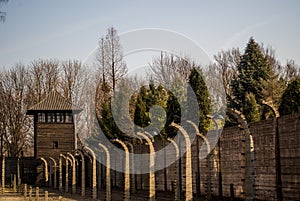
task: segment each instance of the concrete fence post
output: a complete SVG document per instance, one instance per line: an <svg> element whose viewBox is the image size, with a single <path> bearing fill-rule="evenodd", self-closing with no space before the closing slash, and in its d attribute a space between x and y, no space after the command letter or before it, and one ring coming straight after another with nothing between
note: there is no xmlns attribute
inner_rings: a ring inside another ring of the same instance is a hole
<svg viewBox="0 0 300 201"><path fill-rule="evenodd" d="M110 158L110 153L107 147L100 143L98 145L105 151L106 155L106 201L111 201L111 178L110 169L111 165Z"/></svg>
<svg viewBox="0 0 300 201"><path fill-rule="evenodd" d="M149 170L150 168L149 177L149 201L154 201L156 200L155 179L155 173L154 169L155 165L155 152L153 144L149 137L146 134L138 132L137 134L146 140L149 146L150 155Z"/></svg>
<svg viewBox="0 0 300 201"><path fill-rule="evenodd" d="M69 161L68 163L68 157L63 155L64 154L61 154L59 155L65 159L66 167L65 165L66 169L65 167L66 171L65 176L65 192L67 193L69 189L68 190L69 180L69 173L68 169L69 169L68 165ZM62 179L62 170L61 173L61 178L59 179Z"/></svg>
<svg viewBox="0 0 300 201"><path fill-rule="evenodd" d="M83 151L78 149L77 152L78 153L80 154L81 160L81 196L85 196L85 169L84 156L82 152Z"/></svg>
<svg viewBox="0 0 300 201"><path fill-rule="evenodd" d="M185 139L186 147L186 186L185 184L186 190L186 194L185 199L186 201L190 201L193 200L193 196L192 181L192 171L191 154L191 142L188 134L183 127L173 122L172 121L171 126L172 126L178 129L183 135Z"/></svg>
<svg viewBox="0 0 300 201"><path fill-rule="evenodd" d="M48 201L48 191L45 191L44 201Z"/></svg>
<svg viewBox="0 0 300 201"><path fill-rule="evenodd" d="M36 201L39 201L39 187L36 187Z"/></svg>
<svg viewBox="0 0 300 201"><path fill-rule="evenodd" d="M51 167L51 163L49 163L49 173L48 178L49 176L48 186L46 187L52 187L53 178L52 174L53 168Z"/></svg>
<svg viewBox="0 0 300 201"><path fill-rule="evenodd" d="M51 157L48 157L52 160L54 167L53 165L54 169L53 174L54 174L53 183L53 188L56 189L57 185L56 187L57 181L57 175L56 177L57 171L57 164L55 159Z"/></svg>
<svg viewBox="0 0 300 201"><path fill-rule="evenodd" d="M66 170L65 177L65 192L68 193L69 189L68 190L69 184L69 167L67 166L69 166L67 157L65 157L66 165L65 170L66 168L65 172Z"/></svg>
<svg viewBox="0 0 300 201"><path fill-rule="evenodd" d="M21 183L20 168L20 158L18 158L17 161L17 183L18 191L22 190L21 189Z"/></svg>
<svg viewBox="0 0 300 201"><path fill-rule="evenodd" d="M15 174L13 174L13 191L16 192L17 192L17 183L16 178L17 178Z"/></svg>
<svg viewBox="0 0 300 201"><path fill-rule="evenodd" d="M132 186L131 184L132 193L135 193L137 188L135 178L136 180L136 174L134 174L135 170L134 158L133 156L131 157L129 156L130 163L131 167L131 172L132 172L131 176L131 180ZM130 150L133 155L134 153L134 149L133 145L129 142L125 142L126 145L130 147Z"/></svg>
<svg viewBox="0 0 300 201"><path fill-rule="evenodd" d="M62 193L62 157L60 154L59 159L59 192Z"/></svg>
<svg viewBox="0 0 300 201"><path fill-rule="evenodd" d="M32 201L32 186L30 186L29 191L29 201Z"/></svg>
<svg viewBox="0 0 300 201"><path fill-rule="evenodd" d="M92 197L93 199L97 199L97 180L96 175L97 177L96 170L96 157L94 151L88 147L85 147L85 149L87 149L91 154L93 159L92 162Z"/></svg>
<svg viewBox="0 0 300 201"><path fill-rule="evenodd" d="M42 157L40 159L44 162L45 170L45 180L47 186L48 184L48 164L46 160Z"/></svg>
<svg viewBox="0 0 300 201"><path fill-rule="evenodd" d="M82 150L78 150L76 151L80 154L82 162L81 160L81 168L82 166L81 171L81 196L85 196L85 164L84 153L83 155Z"/></svg>
<svg viewBox="0 0 300 201"><path fill-rule="evenodd" d="M118 143L122 146L125 151L125 170L124 193L124 201L130 201L130 170L129 155L129 151L125 143L118 139L115 139L117 140L113 140Z"/></svg>
<svg viewBox="0 0 300 201"><path fill-rule="evenodd" d="M25 201L27 197L27 184L24 184L23 194L24 198Z"/></svg>
<svg viewBox="0 0 300 201"><path fill-rule="evenodd" d="M227 110L235 117L239 124L241 124L245 132L245 183L244 181L245 200L250 201L256 200L255 199L255 185L254 168L253 164L254 154L254 144L253 140L252 135L248 126L248 123L244 115L239 111L231 109Z"/></svg>
<svg viewBox="0 0 300 201"><path fill-rule="evenodd" d="M190 124L194 127L195 131L196 129L197 136L201 137L204 141L206 145L207 151L207 167L208 171L207 182L207 199L208 201L212 200L211 189L211 159L210 161L211 154L210 156L211 147L209 142L207 138L203 134L199 132L198 126L193 122L189 120L186 122ZM200 186L200 182L199 180L199 184ZM199 176L200 178L200 175Z"/></svg>
<svg viewBox="0 0 300 201"><path fill-rule="evenodd" d="M72 154L68 152L67 154L71 157L73 162L72 163L72 193L75 194L76 192L76 163L75 158Z"/></svg>
<svg viewBox="0 0 300 201"><path fill-rule="evenodd" d="M179 150L178 146L174 140L170 138L166 139L171 142L175 148L176 158L177 162L176 169L176 180L175 184L176 182L175 190L176 188L175 197L175 201L179 201L181 196L180 187L179 185L182 185L180 184L179 183L180 178L178 177L180 177L179 170L179 164L180 160L177 160L179 156Z"/></svg>

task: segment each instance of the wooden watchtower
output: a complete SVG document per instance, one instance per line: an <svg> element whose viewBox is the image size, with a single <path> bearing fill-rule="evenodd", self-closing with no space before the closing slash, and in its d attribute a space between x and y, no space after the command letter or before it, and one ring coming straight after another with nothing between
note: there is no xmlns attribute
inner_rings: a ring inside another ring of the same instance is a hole
<svg viewBox="0 0 300 201"><path fill-rule="evenodd" d="M41 157L52 157L59 156L60 153L64 153L69 152L75 149L75 136L74 115L81 111L72 107L72 103L67 100L63 97L56 91L51 91L42 101L33 106L27 111L27 115L34 115L34 156L37 160Z"/></svg>

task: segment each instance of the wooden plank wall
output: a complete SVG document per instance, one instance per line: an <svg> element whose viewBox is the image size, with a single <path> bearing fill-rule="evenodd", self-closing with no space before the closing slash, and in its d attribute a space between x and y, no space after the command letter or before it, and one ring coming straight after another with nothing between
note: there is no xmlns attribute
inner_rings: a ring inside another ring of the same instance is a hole
<svg viewBox="0 0 300 201"><path fill-rule="evenodd" d="M37 143L36 141L37 149L37 158L44 157L52 156L53 157L58 157L60 153L64 153L69 152L75 149L75 142L74 125L71 123L50 123L52 124L46 123L37 123L36 131L37 135ZM53 148L53 141L58 141L58 147L57 149Z"/></svg>

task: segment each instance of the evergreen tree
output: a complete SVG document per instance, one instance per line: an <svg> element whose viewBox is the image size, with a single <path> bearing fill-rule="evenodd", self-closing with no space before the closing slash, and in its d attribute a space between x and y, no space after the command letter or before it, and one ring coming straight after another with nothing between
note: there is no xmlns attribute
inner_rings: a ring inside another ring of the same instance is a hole
<svg viewBox="0 0 300 201"><path fill-rule="evenodd" d="M244 112L246 119L252 122L257 122L259 121L261 116L260 110L260 106L261 105L257 104L254 94L250 93L248 94L246 94L246 98Z"/></svg>
<svg viewBox="0 0 300 201"><path fill-rule="evenodd" d="M149 111L149 117L151 118L151 122L153 129L156 129L156 132L161 133L159 134L164 135L165 131L164 130L164 126L166 118L166 113L165 113L167 105L168 95L166 90L160 85L156 87L152 82L149 86L148 96L147 101L147 111Z"/></svg>
<svg viewBox="0 0 300 201"><path fill-rule="evenodd" d="M137 97L136 106L134 116L134 121L135 125L140 126L138 127L144 128L152 124L152 128L158 129L159 128L163 128L163 125L165 117L164 116L158 108L152 107L155 106L161 106L165 111L167 106L167 101L168 95L166 90L161 86L155 87L156 86L152 83L151 83L148 88L145 86L141 87L140 91ZM160 131L156 130L154 131L158 132Z"/></svg>
<svg viewBox="0 0 300 201"><path fill-rule="evenodd" d="M134 115L134 124L138 126L143 128L144 127L148 126L150 124L150 120L149 116L147 112L146 97L147 99L147 90L146 86L142 86L138 95L137 98Z"/></svg>
<svg viewBox="0 0 300 201"><path fill-rule="evenodd" d="M184 83L185 82L180 79L176 78L171 87L171 91L168 91L168 98L166 102L166 116L167 114L166 120L165 129L165 134L166 136L171 138L175 136L176 135L178 130L174 127L170 126L172 122L179 124L180 124L181 119L183 111L184 112L186 112L186 102L185 87Z"/></svg>
<svg viewBox="0 0 300 201"><path fill-rule="evenodd" d="M131 95L133 91L130 87L129 84L128 80L124 79L121 79L118 84L117 88L115 89L114 94L112 98L112 102L111 106L113 114L114 119L113 119L119 131L118 133L118 137L120 138L125 135L129 137L130 136L134 135L133 130L134 126L132 121L130 112L131 112L130 108L132 100L132 96Z"/></svg>
<svg viewBox="0 0 300 201"><path fill-rule="evenodd" d="M210 121L207 117L210 113L211 105L209 93L205 81L202 76L202 73L200 69L193 68L189 77L189 81L188 82L196 96L198 104L199 110L199 131L201 132L205 132L207 131L209 127ZM188 104L190 104L186 106L190 109L187 110L192 112L195 107L189 103L193 102L188 100ZM190 93L189 91L188 89L188 93ZM188 98L190 97L189 95Z"/></svg>
<svg viewBox="0 0 300 201"><path fill-rule="evenodd" d="M180 122L181 114L181 110L180 105L176 97L173 93L169 92L169 94L167 102L166 114L167 116L165 128L165 132L167 136L172 138L172 137L176 136L177 132L177 131L174 127L170 126L172 122L179 124Z"/></svg>
<svg viewBox="0 0 300 201"><path fill-rule="evenodd" d="M280 115L284 115L288 114L299 113L300 111L300 77L297 77L292 81L289 83L285 91L282 96L282 100L281 103L279 107L279 111Z"/></svg>
<svg viewBox="0 0 300 201"><path fill-rule="evenodd" d="M99 124L101 128L101 129L108 139L112 139L115 137L114 128L114 123L113 119L110 104L111 106L111 98L108 98L110 99L106 102L104 102L100 105L102 106L101 115L102 118L100 119L98 119Z"/></svg>
<svg viewBox="0 0 300 201"><path fill-rule="evenodd" d="M262 113L262 119L266 119L271 118L276 116L273 111L269 106L270 106L272 105L273 109L278 111L278 110L281 100L282 95L286 87L286 82L276 74L274 70L273 69L270 73L269 78L268 80L262 80L262 84L263 90L262 89L263 98L264 102L269 105L268 106L264 105L261 106Z"/></svg>
<svg viewBox="0 0 300 201"><path fill-rule="evenodd" d="M103 94L103 96L99 101L99 103L97 103L101 109L99 114L97 116L100 127L103 132L108 139L113 139L117 137L122 138L122 132L120 131L115 123L112 113L111 104L112 99L110 91L111 91L111 89L108 84L109 83L104 82L99 85L101 85L99 90L101 90L101 94Z"/></svg>
<svg viewBox="0 0 300 201"><path fill-rule="evenodd" d="M234 108L240 111L245 114L246 110L245 109L246 106L249 107L249 105L246 105L247 100L246 99L247 94L252 93L255 98L257 104L261 105L263 99L262 86L262 80L268 80L270 72L271 72L271 68L266 58L263 54L259 45L255 42L253 38L250 38L244 53L241 58L239 65L237 66L238 74L237 79L233 80L231 86L232 84L232 89L234 97L234 101L230 103L230 107ZM252 119L246 119L250 122ZM252 108L254 109L249 109L254 111L256 109Z"/></svg>

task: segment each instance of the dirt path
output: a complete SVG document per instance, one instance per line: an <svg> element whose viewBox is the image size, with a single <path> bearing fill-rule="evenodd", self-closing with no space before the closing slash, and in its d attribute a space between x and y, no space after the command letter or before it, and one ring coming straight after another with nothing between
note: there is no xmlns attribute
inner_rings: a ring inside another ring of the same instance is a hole
<svg viewBox="0 0 300 201"><path fill-rule="evenodd" d="M0 201L24 201L24 199L21 193L15 193L8 189L7 188L4 194L0 194ZM76 194L64 194L62 198L61 197L61 201L91 201L90 195L86 195L86 197L81 197L80 195ZM143 201L148 200L148 191L143 190L131 195L131 200L134 201ZM157 192L157 200L162 201L167 201L174 200L174 199L172 195L174 194L170 192ZM122 201L123 199L123 191L117 190L112 190L112 200L115 201ZM59 193L56 191L49 190L48 199L48 201L59 201ZM98 192L98 200L105 200L105 192L104 190L100 192ZM40 189L40 194L39 201L44 201L44 189ZM35 200L35 193L33 190L33 193L32 200ZM27 200L29 201L29 197L27 197Z"/></svg>

